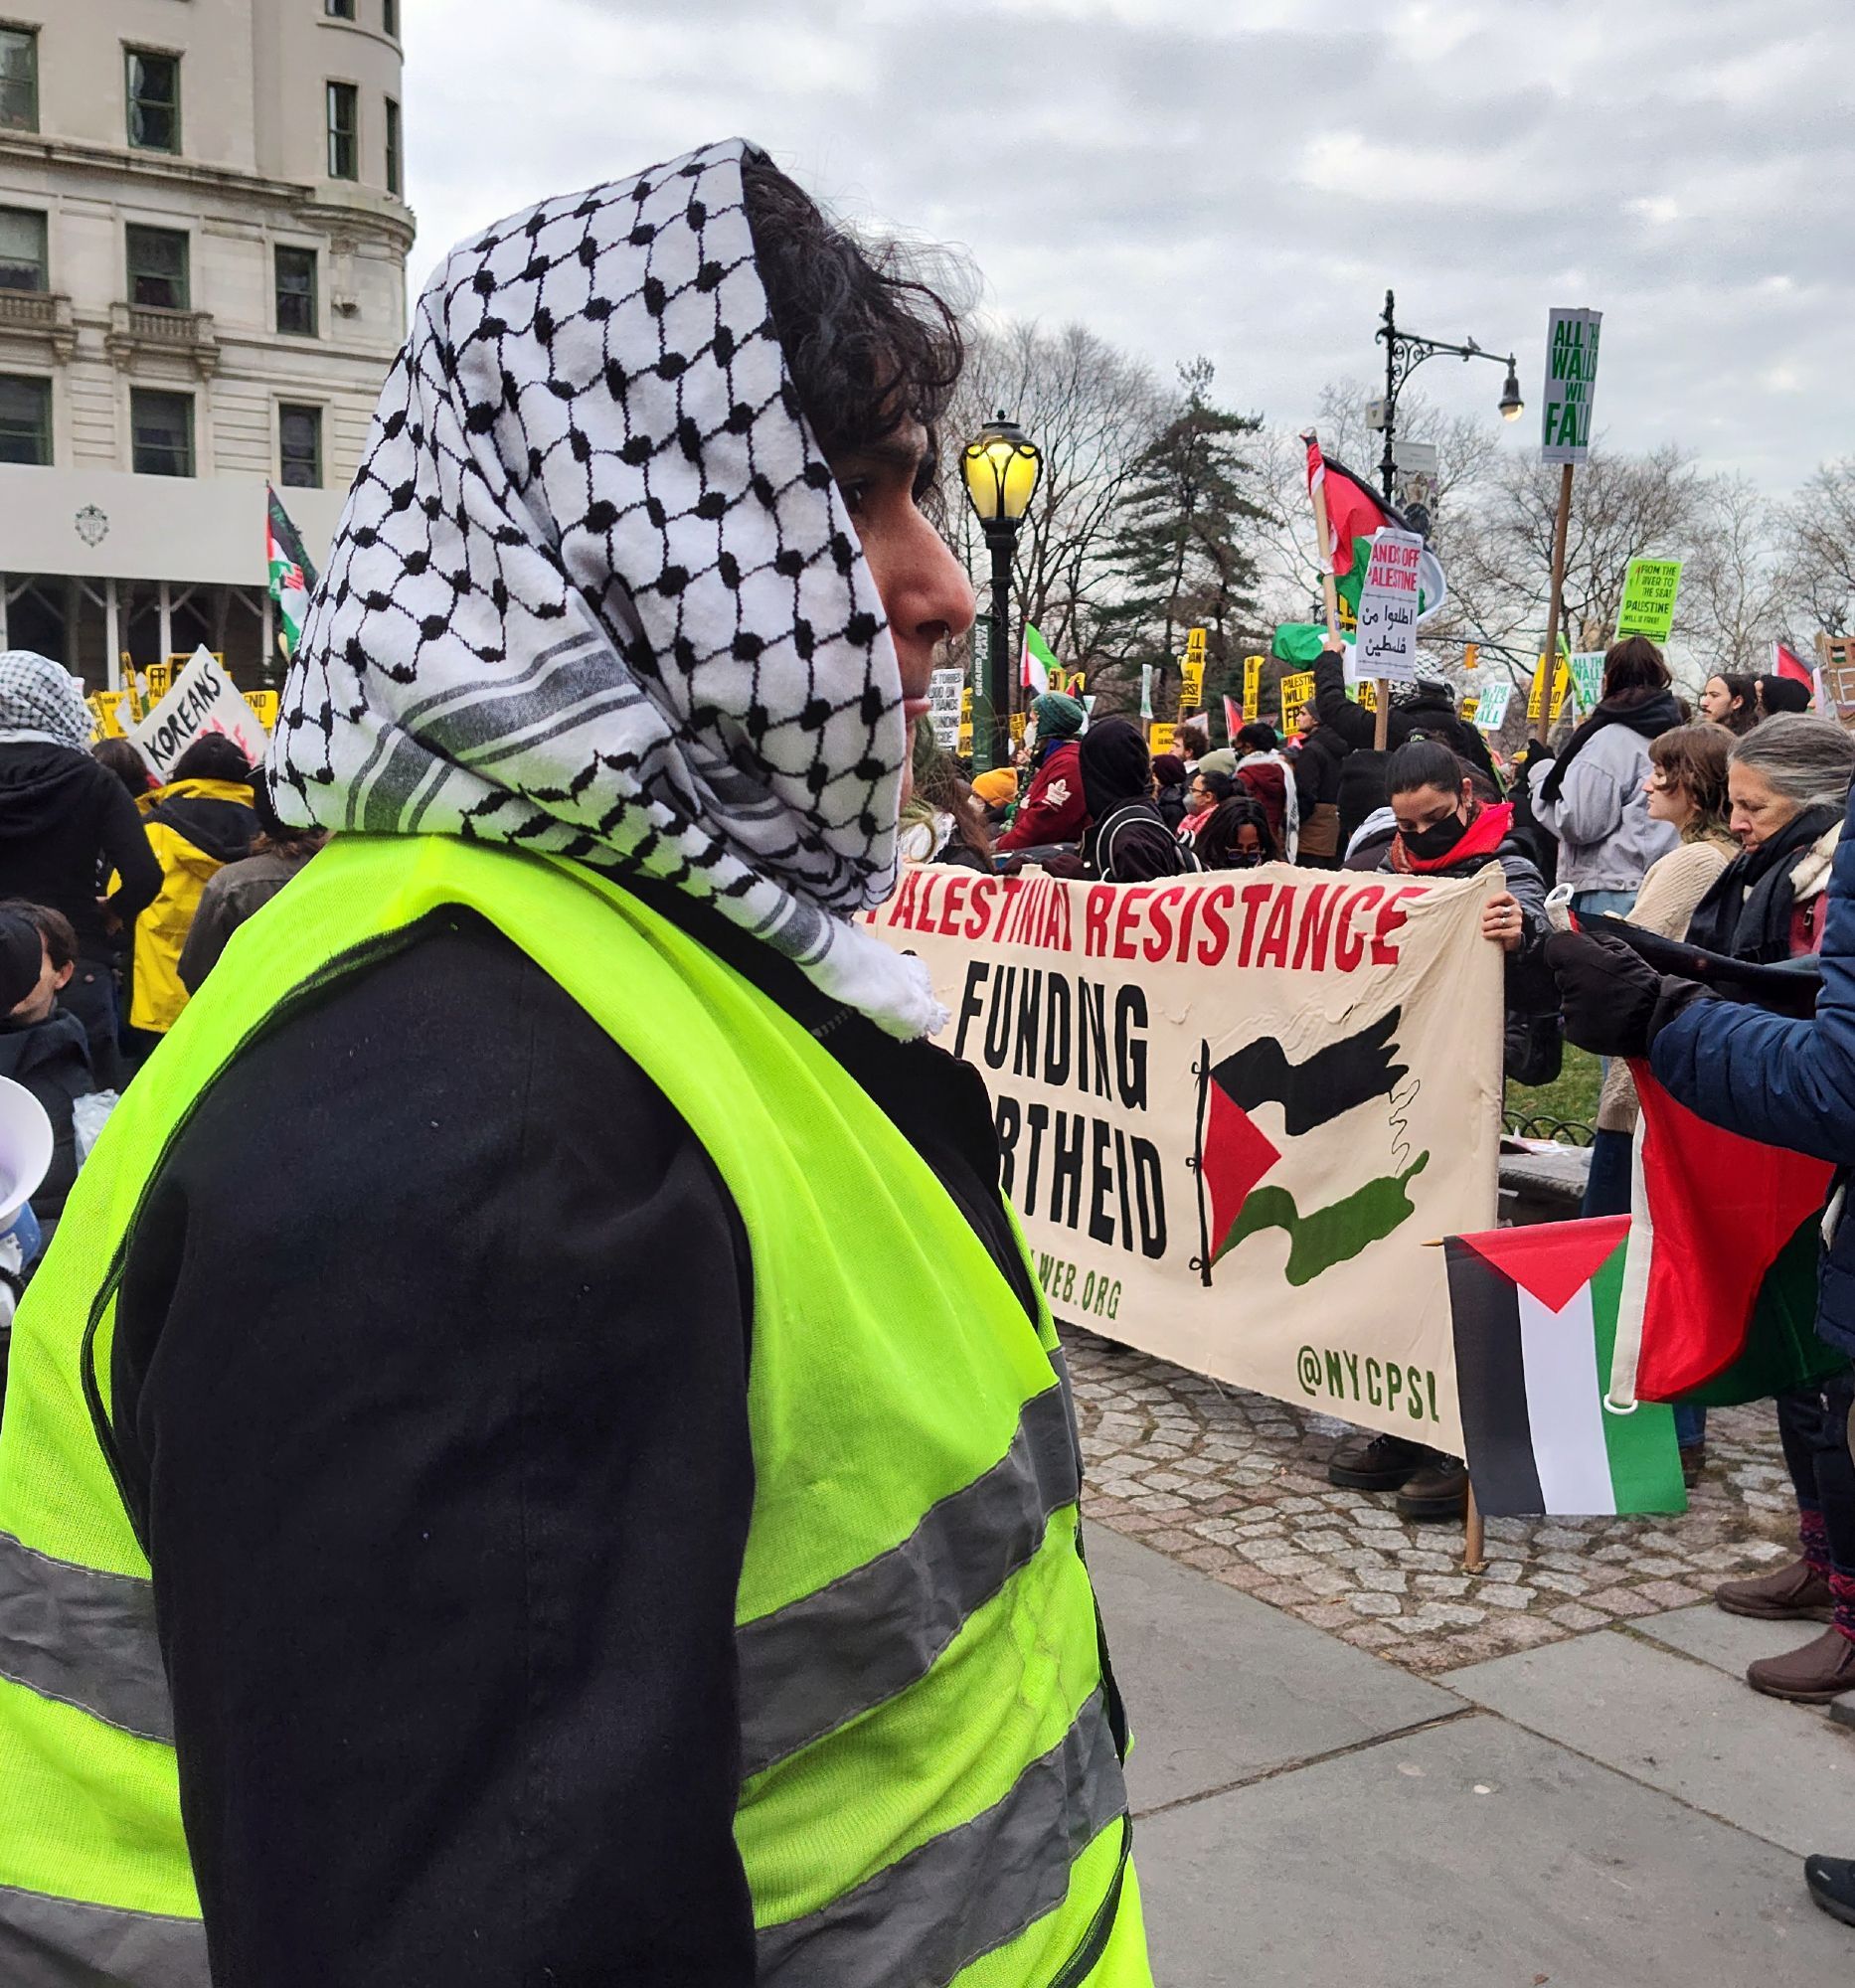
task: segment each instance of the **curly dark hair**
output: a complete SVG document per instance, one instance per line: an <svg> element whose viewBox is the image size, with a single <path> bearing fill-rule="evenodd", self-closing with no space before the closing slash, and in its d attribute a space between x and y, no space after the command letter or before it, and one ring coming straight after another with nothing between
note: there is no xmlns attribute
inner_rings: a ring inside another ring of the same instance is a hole
<svg viewBox="0 0 1855 1988"><path fill-rule="evenodd" d="M1246 826L1257 829L1263 861L1279 861L1281 853L1263 805L1246 792L1240 792L1221 802L1194 838L1193 848L1207 870L1240 867L1236 849L1239 831Z"/></svg>
<svg viewBox="0 0 1855 1988"><path fill-rule="evenodd" d="M930 438L920 487L932 483L935 430L964 365L965 345L953 307L909 267L907 252L894 241L864 245L832 220L762 152L749 151L743 162L745 202L772 323L802 409L827 459L877 445L909 417L921 422Z"/></svg>

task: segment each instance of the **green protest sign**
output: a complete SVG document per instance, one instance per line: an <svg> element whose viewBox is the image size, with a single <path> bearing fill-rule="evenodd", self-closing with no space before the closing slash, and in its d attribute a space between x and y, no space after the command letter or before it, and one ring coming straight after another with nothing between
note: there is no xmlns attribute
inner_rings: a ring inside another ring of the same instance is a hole
<svg viewBox="0 0 1855 1988"><path fill-rule="evenodd" d="M1549 315L1546 377L1542 411L1542 461L1550 463L1583 463L1587 458L1591 439L1602 313L1584 309L1553 309Z"/></svg>
<svg viewBox="0 0 1855 1988"><path fill-rule="evenodd" d="M1580 710L1588 716L1592 713L1601 699L1604 657L1603 651L1571 654L1569 664L1574 691Z"/></svg>
<svg viewBox="0 0 1855 1988"><path fill-rule="evenodd" d="M1627 566L1624 591L1616 629L1617 639L1640 634L1660 644L1668 641L1683 563L1678 560L1633 559Z"/></svg>

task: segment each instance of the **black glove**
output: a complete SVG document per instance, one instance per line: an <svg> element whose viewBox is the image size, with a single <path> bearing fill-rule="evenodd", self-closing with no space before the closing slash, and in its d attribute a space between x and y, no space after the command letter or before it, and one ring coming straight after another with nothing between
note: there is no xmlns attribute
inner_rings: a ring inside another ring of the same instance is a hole
<svg viewBox="0 0 1855 1988"><path fill-rule="evenodd" d="M1700 984L1656 972L1626 943L1616 938L1579 933L1554 933L1545 943L1546 958L1559 983L1567 1038L1580 1047L1603 1057L1644 1058L1656 1031L1693 1000L1707 993Z"/></svg>

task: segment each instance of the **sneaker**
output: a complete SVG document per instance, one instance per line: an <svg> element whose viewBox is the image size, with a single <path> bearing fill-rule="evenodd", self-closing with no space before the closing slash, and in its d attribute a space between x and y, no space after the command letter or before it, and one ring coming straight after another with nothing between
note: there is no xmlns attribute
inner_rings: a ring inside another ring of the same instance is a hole
<svg viewBox="0 0 1855 1988"><path fill-rule="evenodd" d="M1337 1487L1375 1491L1396 1490L1436 1454L1424 1445L1396 1435L1355 1433L1342 1441L1332 1453L1327 1470L1328 1480Z"/></svg>
<svg viewBox="0 0 1855 1988"><path fill-rule="evenodd" d="M1782 1656L1757 1661L1747 1668L1747 1681L1757 1692L1797 1703L1824 1704L1855 1688L1855 1643L1832 1626L1803 1648Z"/></svg>
<svg viewBox="0 0 1855 1988"><path fill-rule="evenodd" d="M1831 1619L1833 1599L1826 1576L1813 1569L1807 1561L1801 1559L1762 1577L1725 1582L1715 1590L1714 1602L1726 1612L1768 1620L1815 1620L1827 1623Z"/></svg>
<svg viewBox="0 0 1855 1988"><path fill-rule="evenodd" d="M1395 1508L1402 1517L1415 1522L1441 1522L1465 1517L1469 1479L1465 1464L1457 1460L1438 1456L1407 1481L1395 1500Z"/></svg>
<svg viewBox="0 0 1855 1988"><path fill-rule="evenodd" d="M1805 1861L1804 1874L1810 1897L1818 1907L1844 1924L1855 1926L1855 1860L1811 1854Z"/></svg>

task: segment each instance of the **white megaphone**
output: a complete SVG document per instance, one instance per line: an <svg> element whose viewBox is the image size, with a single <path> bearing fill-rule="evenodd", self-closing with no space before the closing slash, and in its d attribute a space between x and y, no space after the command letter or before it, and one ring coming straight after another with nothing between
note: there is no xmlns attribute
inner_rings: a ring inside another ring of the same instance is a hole
<svg viewBox="0 0 1855 1988"><path fill-rule="evenodd" d="M15 1081L0 1077L0 1234L4 1234L45 1177L54 1155L54 1132L45 1109L27 1088Z"/></svg>

